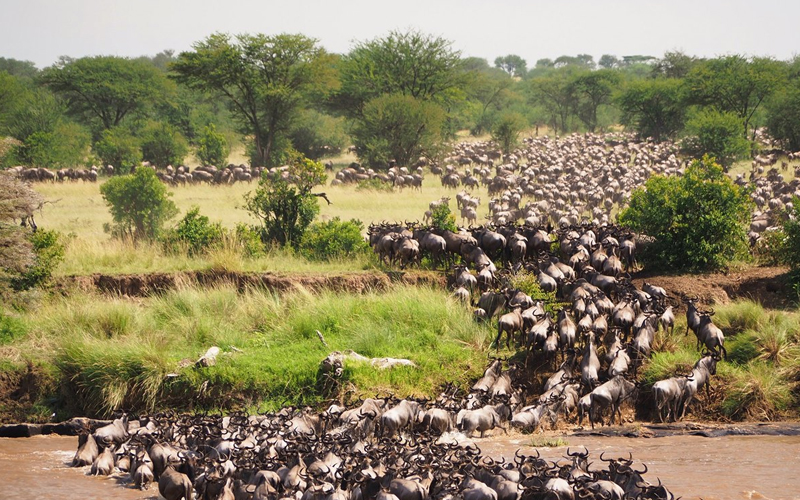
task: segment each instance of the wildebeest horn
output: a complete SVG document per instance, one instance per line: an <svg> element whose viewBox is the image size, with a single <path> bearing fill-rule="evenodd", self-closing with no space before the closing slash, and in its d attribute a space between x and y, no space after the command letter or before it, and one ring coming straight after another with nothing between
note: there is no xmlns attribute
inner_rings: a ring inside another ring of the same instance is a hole
<svg viewBox="0 0 800 500"><path fill-rule="evenodd" d="M648 470L648 468L646 464L644 463L643 462L644 470L640 471L633 469L631 469L635 472L639 473L640 475L642 474L646 474Z"/></svg>

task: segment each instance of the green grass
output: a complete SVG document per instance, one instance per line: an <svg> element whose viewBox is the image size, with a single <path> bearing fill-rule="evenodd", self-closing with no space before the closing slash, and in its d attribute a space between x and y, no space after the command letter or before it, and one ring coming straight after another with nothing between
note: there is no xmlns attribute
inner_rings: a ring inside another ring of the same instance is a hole
<svg viewBox="0 0 800 500"><path fill-rule="evenodd" d="M22 317L28 333L14 338L0 353L0 362L19 363L29 359L55 368L61 387L56 407L64 415L85 414L105 417L116 408L150 412L162 408L195 409L272 409L289 404L318 404L325 398L316 381L318 364L330 351L351 349L367 357L411 358L418 368L400 367L382 372L365 364L347 364L342 382L348 397L370 396L380 393L433 397L445 382L452 381L467 386L484 368L490 328L472 321L470 311L449 300L444 292L425 287L398 286L382 293L347 294L331 292L312 293L303 289L281 296L260 290L237 291L231 287L221 286L210 289L188 288L145 299L117 298L91 294L51 297ZM214 344L223 350L215 366L197 369L192 363ZM329 347L323 346L315 331L321 331Z"/></svg>
<svg viewBox="0 0 800 500"><path fill-rule="evenodd" d="M374 264L374 259L362 258L336 262L311 262L285 251L272 251L262 258L244 259L229 246L205 255L195 257L164 252L160 245L142 244L134 245L113 239L102 230L105 224L111 223L111 216L99 192L99 183L39 183L34 186L48 201L36 218L40 227L57 230L67 236L65 258L54 274L63 276L99 273L110 274L189 271L222 267L226 269L240 271L328 272L361 270ZM355 186L327 186L323 189L333 204L321 203L319 221L328 221L337 216L342 220L358 219L367 226L385 221L421 221L430 202L443 196L451 197L451 209L456 211L455 190L442 188L437 177L427 173L422 191L409 190L384 192L359 189ZM255 183L227 186L192 185L170 188L181 215L195 205L214 222L220 222L224 228L232 228L239 223L252 224L256 222L243 207L243 196L257 187ZM479 213L479 219L488 213L488 197L484 189L477 192L483 200Z"/></svg>
<svg viewBox="0 0 800 500"><path fill-rule="evenodd" d="M712 398L706 399L703 392L703 407L694 406L705 417L721 417L734 420L771 420L797 414L800 391L800 312L767 310L758 304L750 301L738 301L716 308L715 323L725 331L729 359L718 363L716 376L711 378ZM676 334L663 342L671 346L670 350L654 352L642 373L642 381L648 389L656 381L681 374L688 374L701 354L695 347L696 339L693 335L683 336L685 324L682 320L675 327Z"/></svg>
<svg viewBox="0 0 800 500"><path fill-rule="evenodd" d="M539 435L531 437L527 442L527 445L531 447L541 448L542 447L547 447L551 448L569 446L569 442L562 437L556 436L547 436Z"/></svg>

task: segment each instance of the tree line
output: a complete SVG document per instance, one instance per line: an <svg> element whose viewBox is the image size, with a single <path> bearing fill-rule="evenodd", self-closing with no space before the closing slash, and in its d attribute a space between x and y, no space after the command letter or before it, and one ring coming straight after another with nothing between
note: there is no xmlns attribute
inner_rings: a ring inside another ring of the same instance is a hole
<svg viewBox="0 0 800 500"><path fill-rule="evenodd" d="M54 65L40 70L29 62L0 57L0 135L5 137L0 148L0 167L22 164L47 167L68 167L89 164L111 164L126 171L144 159L157 166L182 163L191 150L201 164L225 164L232 144L244 143L252 166L283 165L296 151L311 159L336 154L351 143L363 163L380 168L392 160L404 166L420 156L436 156L459 129L478 135L489 133L506 149L511 149L521 131L547 129L558 134L601 131L621 126L653 141L683 138L686 151L699 157L708 152L726 166L752 151L755 130L765 127L784 149L800 151L800 57L787 61L737 54L705 59L670 51L660 57L603 55L597 63L589 54L538 60L530 70L525 59L513 54L496 58L492 66L486 59L463 56L449 40L411 30L356 43L346 55L327 52L318 41L301 34L213 34L179 55L169 49L151 57L125 58L112 56L62 57Z"/></svg>

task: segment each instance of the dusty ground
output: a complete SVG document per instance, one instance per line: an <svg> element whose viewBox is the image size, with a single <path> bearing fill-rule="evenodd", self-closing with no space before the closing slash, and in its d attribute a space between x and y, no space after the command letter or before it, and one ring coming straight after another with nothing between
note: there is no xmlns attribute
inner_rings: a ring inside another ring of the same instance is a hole
<svg viewBox="0 0 800 500"><path fill-rule="evenodd" d="M640 289L645 281L654 285L663 287L671 297L673 304L682 306L680 299L684 297L699 296L702 304L725 304L737 299L748 299L761 303L765 308L784 309L796 307L797 297L793 292L787 277L788 267L750 267L741 270L723 273L667 275L642 272L633 275L633 283Z"/></svg>

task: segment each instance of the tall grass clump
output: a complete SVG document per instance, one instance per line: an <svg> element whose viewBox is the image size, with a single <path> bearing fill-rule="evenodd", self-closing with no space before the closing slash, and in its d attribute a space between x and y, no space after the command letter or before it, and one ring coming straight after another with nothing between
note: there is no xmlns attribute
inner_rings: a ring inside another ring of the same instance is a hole
<svg viewBox="0 0 800 500"><path fill-rule="evenodd" d="M415 395L434 396L444 383L452 380L465 386L486 367L485 349L491 328L474 322L469 311L437 289L399 285L383 291L365 291L361 293L314 292L300 288L280 295L260 289L237 290L232 284L209 288L187 287L140 300L79 293L71 297L52 297L22 319L29 329L29 334L9 340L11 348L24 350L27 356L53 365L62 382L58 397L63 413L107 416L115 409L152 411L164 408L228 410L238 408L274 409L283 405L316 405L326 397L317 382L318 363L332 351L354 351L364 356L411 359L417 367L402 367L381 371L367 363L347 362L341 384L343 398L389 393L400 396ZM198 366L194 362L212 345L222 350L214 366ZM321 332L326 346L316 333Z"/></svg>
<svg viewBox="0 0 800 500"><path fill-rule="evenodd" d="M159 402L163 382L170 364L164 352L151 345L143 344L137 339L112 344L88 337L86 338L74 338L64 344L55 359L55 364L60 370L64 388L69 394L64 399L65 405L76 411L94 415L109 416L115 409L123 409L135 411L153 411Z"/></svg>
<svg viewBox="0 0 800 500"><path fill-rule="evenodd" d="M756 361L746 366L731 370L727 377L723 399L720 406L722 413L727 417L733 419L774 420L782 416L791 408L795 401L790 385L777 374L775 368L770 362Z"/></svg>
<svg viewBox="0 0 800 500"><path fill-rule="evenodd" d="M747 300L742 300L733 302L729 304L716 307L713 318L714 324L720 328L726 336L735 335L746 330L758 330L762 324L768 320L767 316L767 312L762 305L756 302Z"/></svg>
<svg viewBox="0 0 800 500"><path fill-rule="evenodd" d="M651 357L650 362L646 366L642 373L642 381L645 386L652 386L656 381L683 374L685 375L690 373L695 363L701 356L693 348L684 344L672 352L668 351L654 352Z"/></svg>

